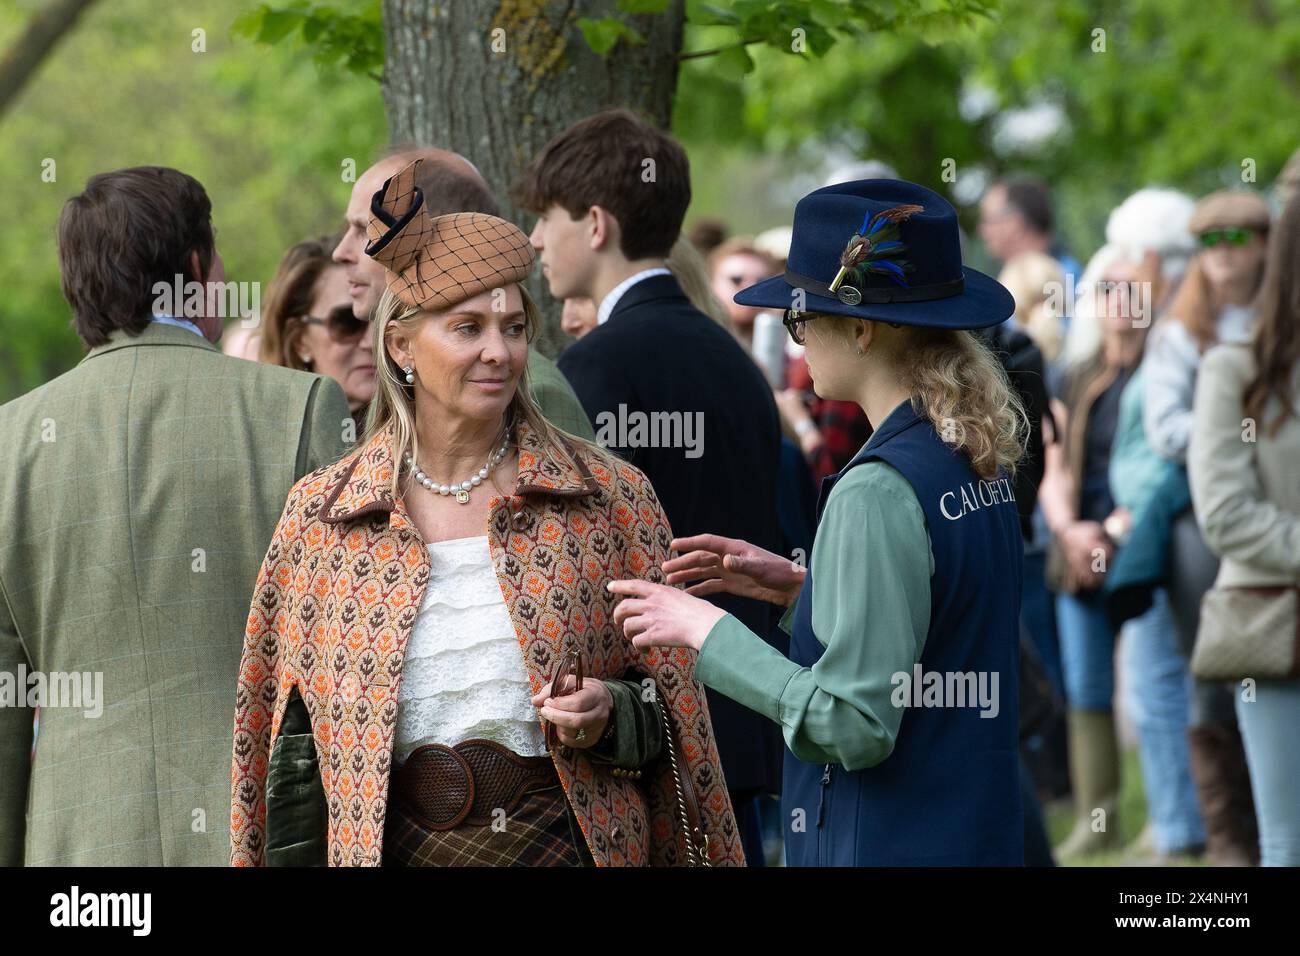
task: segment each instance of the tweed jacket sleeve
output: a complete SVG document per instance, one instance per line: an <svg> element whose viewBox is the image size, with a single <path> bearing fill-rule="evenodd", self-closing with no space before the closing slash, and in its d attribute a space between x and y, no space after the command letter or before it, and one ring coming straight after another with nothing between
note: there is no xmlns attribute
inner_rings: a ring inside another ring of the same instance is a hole
<svg viewBox="0 0 1300 956"><path fill-rule="evenodd" d="M0 674L13 675L12 693L17 697L12 701L3 698L7 691L0 690L0 867L23 866L26 826L26 808L30 774L33 720L33 711L26 706L26 685L17 681L19 667L32 667L11 614L8 599L0 584Z"/></svg>
<svg viewBox="0 0 1300 956"><path fill-rule="evenodd" d="M352 418L343 391L334 379L322 376L314 385L308 398L304 427L297 458L295 475L302 476L337 461L346 451L348 444L344 438L345 424ZM358 433L364 426L364 422L354 422L354 428Z"/></svg>

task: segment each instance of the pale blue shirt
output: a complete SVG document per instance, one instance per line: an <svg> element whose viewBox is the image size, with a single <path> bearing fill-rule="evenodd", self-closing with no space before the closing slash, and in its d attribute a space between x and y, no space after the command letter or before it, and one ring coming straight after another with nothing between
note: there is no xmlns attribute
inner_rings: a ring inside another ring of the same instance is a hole
<svg viewBox="0 0 1300 956"><path fill-rule="evenodd" d="M204 333L193 323L187 320L167 315L154 315L151 320L155 322L187 329L206 340Z"/></svg>

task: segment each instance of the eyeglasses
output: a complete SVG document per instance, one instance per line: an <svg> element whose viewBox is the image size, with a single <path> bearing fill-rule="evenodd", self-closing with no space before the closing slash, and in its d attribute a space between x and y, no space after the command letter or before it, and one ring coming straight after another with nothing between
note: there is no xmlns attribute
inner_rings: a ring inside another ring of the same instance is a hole
<svg viewBox="0 0 1300 956"><path fill-rule="evenodd" d="M804 345L805 339L803 324L808 321L821 317L820 313L809 312L791 309L787 309L783 314L782 321L793 341L799 345Z"/></svg>
<svg viewBox="0 0 1300 956"><path fill-rule="evenodd" d="M370 326L369 321L357 319L350 305L343 305L333 309L323 318L308 315L301 320L306 325L323 325L332 339L340 344L357 340L363 336Z"/></svg>
<svg viewBox="0 0 1300 956"><path fill-rule="evenodd" d="M1198 240L1203 248L1212 248L1221 243L1227 243L1231 245L1242 246L1249 242L1252 234L1251 230L1240 228L1226 228L1207 231L1198 235Z"/></svg>

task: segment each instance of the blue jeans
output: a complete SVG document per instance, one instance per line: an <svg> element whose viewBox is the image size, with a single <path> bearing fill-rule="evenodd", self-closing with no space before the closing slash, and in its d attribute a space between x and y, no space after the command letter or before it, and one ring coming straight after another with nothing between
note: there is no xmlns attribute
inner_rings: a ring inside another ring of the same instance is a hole
<svg viewBox="0 0 1300 956"><path fill-rule="evenodd" d="M1247 758L1258 822L1262 866L1300 866L1300 797L1296 794L1300 776L1300 683L1279 681L1259 681L1256 686L1256 700L1243 702L1240 684L1235 689L1235 706Z"/></svg>
<svg viewBox="0 0 1300 956"><path fill-rule="evenodd" d="M1127 623L1122 632L1120 655L1125 681L1125 705L1135 724L1150 821L1157 849L1167 853L1205 844L1205 834L1190 768L1189 744L1187 736L1192 680L1186 659L1181 654L1166 591L1156 591L1153 606L1146 614Z"/></svg>
<svg viewBox="0 0 1300 956"><path fill-rule="evenodd" d="M1066 699L1070 708L1076 710L1108 710L1112 708L1114 691L1114 638L1100 594L1096 592L1084 592L1076 595L1062 593L1057 595L1056 608Z"/></svg>

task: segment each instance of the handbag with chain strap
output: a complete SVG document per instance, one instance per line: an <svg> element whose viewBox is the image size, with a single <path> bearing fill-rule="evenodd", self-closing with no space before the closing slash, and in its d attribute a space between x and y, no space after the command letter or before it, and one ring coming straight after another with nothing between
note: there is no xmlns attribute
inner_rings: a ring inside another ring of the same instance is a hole
<svg viewBox="0 0 1300 956"><path fill-rule="evenodd" d="M684 772L678 761L678 755L682 752L675 724L662 702L664 698L655 685L655 707L661 717L664 728L664 743L667 749L674 784L677 814L685 837L687 866L711 866L709 855L709 835L705 832L698 802L689 772ZM570 675L575 676L575 686L566 692L571 693L582 689L585 668L581 650L567 647L561 654L553 671L549 692L552 697L560 696ZM561 746L556 726L548 721L545 729L548 750Z"/></svg>
<svg viewBox="0 0 1300 956"><path fill-rule="evenodd" d="M1300 590L1292 586L1211 588L1202 599L1200 621L1191 662L1192 674L1204 680L1235 681L1246 678L1265 679L1296 679L1300 673Z"/></svg>

